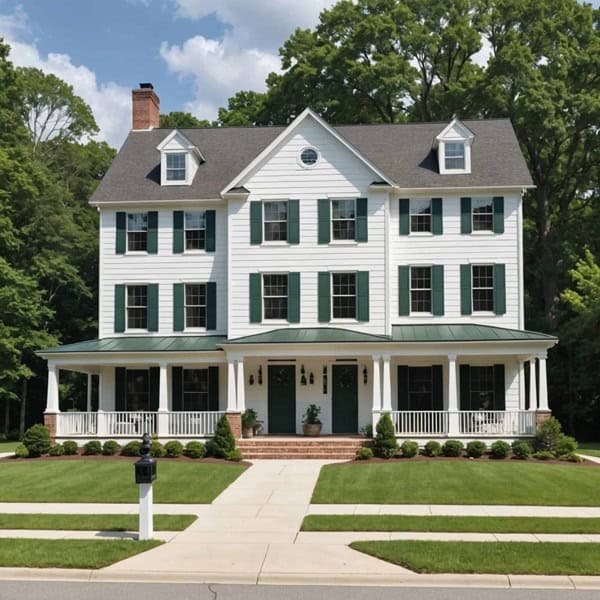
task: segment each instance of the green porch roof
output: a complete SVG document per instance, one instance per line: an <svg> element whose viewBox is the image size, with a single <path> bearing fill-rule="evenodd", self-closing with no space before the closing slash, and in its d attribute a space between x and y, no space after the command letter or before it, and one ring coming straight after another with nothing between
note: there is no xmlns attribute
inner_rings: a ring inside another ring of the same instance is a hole
<svg viewBox="0 0 600 600"><path fill-rule="evenodd" d="M517 330L478 324L429 324L407 325L392 325L392 342L470 342L505 341L557 341L556 337L542 333L525 330Z"/></svg>
<svg viewBox="0 0 600 600"><path fill-rule="evenodd" d="M199 351L219 351L222 343L227 339L223 336L172 336L168 337L158 336L148 336L146 337L127 337L107 338L91 340L39 350L38 354L83 353L106 352L176 352Z"/></svg>
<svg viewBox="0 0 600 600"><path fill-rule="evenodd" d="M262 333L247 336L228 340L226 344L230 345L235 344L276 344L317 343L336 343L385 342L391 340L388 336L368 334L342 328L316 327L314 328L284 328L276 329Z"/></svg>

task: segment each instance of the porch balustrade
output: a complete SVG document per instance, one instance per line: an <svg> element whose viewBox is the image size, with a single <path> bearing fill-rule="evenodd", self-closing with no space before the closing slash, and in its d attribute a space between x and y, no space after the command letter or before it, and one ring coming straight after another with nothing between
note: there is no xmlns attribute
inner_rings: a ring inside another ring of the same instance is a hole
<svg viewBox="0 0 600 600"><path fill-rule="evenodd" d="M169 435L175 437L204 437L214 435L217 421L226 413L218 411L198 411L194 412L169 412Z"/></svg>
<svg viewBox="0 0 600 600"><path fill-rule="evenodd" d="M445 411L395 411L391 413L392 421L397 435L407 436L430 435L445 435L449 430L449 412Z"/></svg>

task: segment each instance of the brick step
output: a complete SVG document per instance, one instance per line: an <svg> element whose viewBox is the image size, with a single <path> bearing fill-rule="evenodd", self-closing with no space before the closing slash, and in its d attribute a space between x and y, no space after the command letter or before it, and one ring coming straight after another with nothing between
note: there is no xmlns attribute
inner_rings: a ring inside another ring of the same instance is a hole
<svg viewBox="0 0 600 600"><path fill-rule="evenodd" d="M328 452L336 452L355 453L359 447L318 446L313 447L309 446L304 446L292 447L283 445L281 446L255 446L251 447L245 446L238 446L239 449L244 452L272 452L306 453L315 452L319 453Z"/></svg>
<svg viewBox="0 0 600 600"><path fill-rule="evenodd" d="M324 460L329 459L336 460L351 460L355 458L355 454L339 453L290 454L286 453L257 453L254 452L250 453L243 453L243 458L251 460L252 459L320 459Z"/></svg>
<svg viewBox="0 0 600 600"><path fill-rule="evenodd" d="M239 447L254 447L259 445L262 446L285 446L289 447L300 446L323 446L350 447L357 448L370 443L370 441L361 439L353 440L294 440L265 440L261 439L251 440L245 439L237 442Z"/></svg>

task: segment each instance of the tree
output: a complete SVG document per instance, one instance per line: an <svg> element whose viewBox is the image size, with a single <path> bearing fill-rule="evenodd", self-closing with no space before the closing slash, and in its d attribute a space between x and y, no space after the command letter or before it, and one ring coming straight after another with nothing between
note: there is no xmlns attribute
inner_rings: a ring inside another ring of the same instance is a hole
<svg viewBox="0 0 600 600"><path fill-rule="evenodd" d="M232 126L244 126L267 125L270 123L265 122L266 117L265 110L265 94L252 91L240 91L228 99L228 104L227 108L219 108L218 121L221 126L229 127Z"/></svg>
<svg viewBox="0 0 600 600"><path fill-rule="evenodd" d="M188 128L209 127L213 126L210 121L198 119L189 112L182 112L176 111L160 115L159 126L162 128Z"/></svg>

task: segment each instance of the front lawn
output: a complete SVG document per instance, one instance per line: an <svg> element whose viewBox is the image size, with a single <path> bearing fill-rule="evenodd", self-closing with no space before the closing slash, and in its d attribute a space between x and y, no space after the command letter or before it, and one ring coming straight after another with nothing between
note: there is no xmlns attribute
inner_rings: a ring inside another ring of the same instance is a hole
<svg viewBox="0 0 600 600"><path fill-rule="evenodd" d="M3 453L14 452L16 448L19 444L21 442L15 441L2 441L4 442L0 442L0 453Z"/></svg>
<svg viewBox="0 0 600 600"><path fill-rule="evenodd" d="M401 460L366 464L360 463L329 465L322 468L312 499L312 503L333 504L453 504L581 506L600 506L600 468L578 465L567 465L490 461L465 461L417 461Z"/></svg>
<svg viewBox="0 0 600 600"><path fill-rule="evenodd" d="M134 479L134 467L132 462L120 460L28 460L2 461L0 465L0 502L62 502L137 503L138 491ZM158 479L154 485L154 500L158 503L210 503L244 471L245 467L237 464L219 463L170 462L166 459L158 461Z"/></svg>
<svg viewBox="0 0 600 600"><path fill-rule="evenodd" d="M482 517L436 516L388 515L309 515L303 520L302 531L322 531L331 532L340 531L429 532L469 532L492 533L530 533L595 534L600 533L600 518L559 518L537 517Z"/></svg>
<svg viewBox="0 0 600 600"><path fill-rule="evenodd" d="M162 543L158 541L106 540L57 540L35 539L11 539L5 538L0 541L0 567L60 568L97 569L105 567L129 557L156 547Z"/></svg>
<svg viewBox="0 0 600 600"><path fill-rule="evenodd" d="M588 543L535 543L513 542L451 542L429 541L367 541L351 543L352 548L419 573L454 573L564 575L600 575L600 544Z"/></svg>
<svg viewBox="0 0 600 600"><path fill-rule="evenodd" d="M97 514L92 515L80 514L0 514L0 529L61 530L121 531L137 531L139 524L137 515L115 515L109 514L105 515ZM182 531L198 518L194 515L154 515L154 530L159 531Z"/></svg>
<svg viewBox="0 0 600 600"><path fill-rule="evenodd" d="M578 451L585 455L600 457L600 442L587 442L579 444Z"/></svg>

